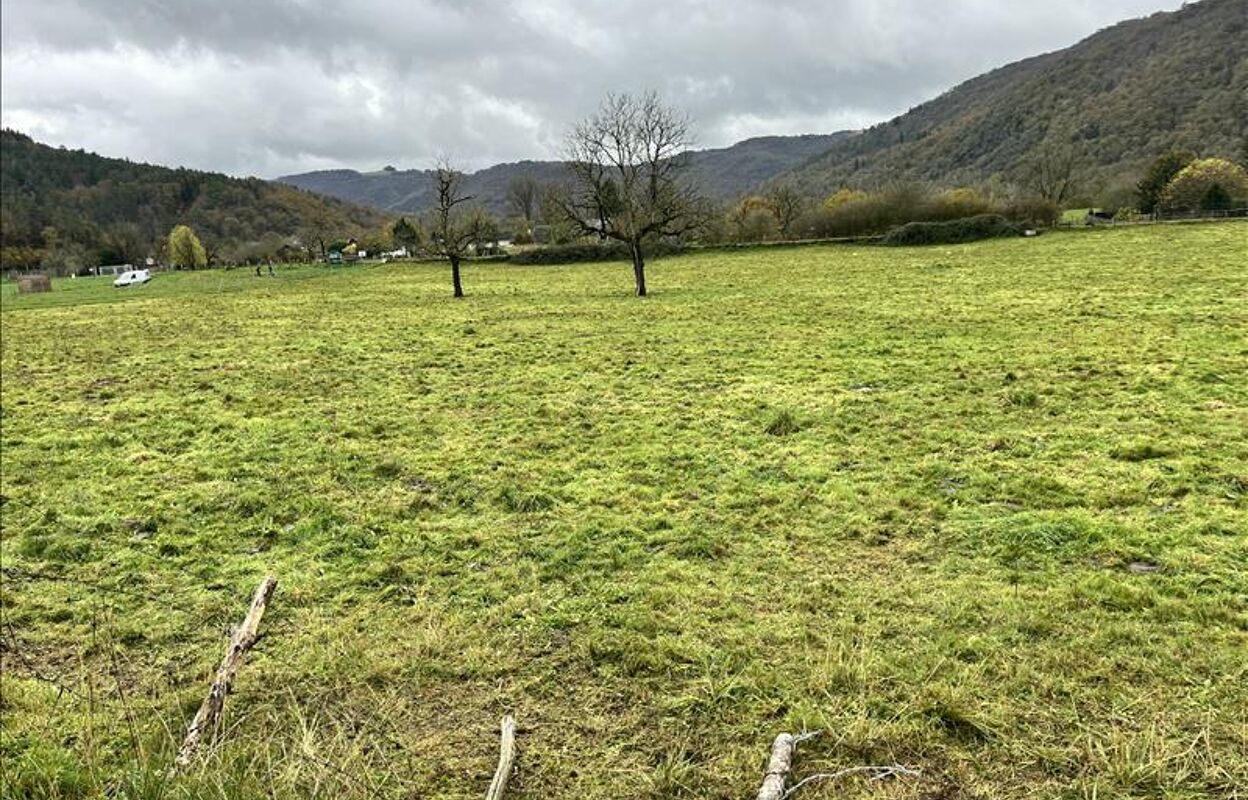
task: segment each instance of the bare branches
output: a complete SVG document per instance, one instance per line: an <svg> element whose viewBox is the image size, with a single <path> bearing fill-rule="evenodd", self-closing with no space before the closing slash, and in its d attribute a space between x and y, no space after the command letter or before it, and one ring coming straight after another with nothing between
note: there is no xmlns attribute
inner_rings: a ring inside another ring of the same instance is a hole
<svg viewBox="0 0 1248 800"><path fill-rule="evenodd" d="M921 771L899 765L887 766L862 766L847 768L831 773L821 773L809 776L801 780L782 795L782 800L787 800L803 787L809 784L838 779L855 775L870 775L869 781L878 781L893 777L917 777L921 776Z"/></svg>
<svg viewBox="0 0 1248 800"><path fill-rule="evenodd" d="M506 194L506 200L510 211L525 221L526 226L531 225L537 214L540 191L540 186L537 180L530 175L523 175L512 179L509 183Z"/></svg>
<svg viewBox="0 0 1248 800"><path fill-rule="evenodd" d="M703 205L691 184L678 179L684 163L678 156L693 145L690 120L684 113L664 104L656 92L641 95L609 94L597 113L576 125L568 135L565 150L574 183L561 195L560 207L567 219L585 234L614 239L628 244L633 256L638 295L645 295L642 243L651 238L683 236L698 228Z"/></svg>
<svg viewBox="0 0 1248 800"><path fill-rule="evenodd" d="M1053 141L1044 144L1035 150L1023 165L1023 182L1036 196L1060 206L1074 194L1077 184L1077 169L1079 154L1072 144Z"/></svg>
<svg viewBox="0 0 1248 800"><path fill-rule="evenodd" d="M432 174L437 202L432 214L429 248L433 253L447 259L452 267L453 295L457 298L464 296L460 274L460 261L468 254L470 246L477 242L489 227L484 212L477 208L463 208L475 198L465 193L463 173L453 167L446 157L440 157Z"/></svg>
<svg viewBox="0 0 1248 800"><path fill-rule="evenodd" d="M787 800L802 788L814 783L838 779L855 775L869 775L872 781L895 777L917 777L921 774L919 770L899 765L851 767L830 773L820 773L804 778L786 791L785 784L792 769L792 764L797 745L819 735L822 731L816 730L798 735L781 733L775 739L762 785L757 796L757 800Z"/></svg>
<svg viewBox="0 0 1248 800"><path fill-rule="evenodd" d="M258 640L258 626L278 583L274 577L266 576L257 588L244 621L234 633L207 695L189 726L183 743L176 757L172 772L188 765L193 759L205 734L214 730L224 707L225 700L232 687L235 676L246 654Z"/></svg>
<svg viewBox="0 0 1248 800"><path fill-rule="evenodd" d="M446 159L439 159L434 171L434 179L437 202L434 212L435 245L440 255L449 256L453 252L464 250L472 240L474 233L471 225L463 225L456 212L456 208L473 200L473 196L465 194L463 189L464 177L463 173L452 167Z"/></svg>

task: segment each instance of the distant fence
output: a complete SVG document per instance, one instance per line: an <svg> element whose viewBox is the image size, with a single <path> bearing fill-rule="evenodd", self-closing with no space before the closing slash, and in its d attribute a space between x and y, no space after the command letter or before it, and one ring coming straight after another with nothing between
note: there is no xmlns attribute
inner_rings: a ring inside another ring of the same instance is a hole
<svg viewBox="0 0 1248 800"><path fill-rule="evenodd" d="M1103 218L1090 214L1082 218L1058 221L1057 227L1062 228L1095 227L1109 227L1127 225L1143 225L1179 222L1189 222L1212 221L1241 218L1248 219L1248 208L1233 208L1235 209L1204 210L1185 212L1156 212L1152 214L1117 215L1111 218Z"/></svg>

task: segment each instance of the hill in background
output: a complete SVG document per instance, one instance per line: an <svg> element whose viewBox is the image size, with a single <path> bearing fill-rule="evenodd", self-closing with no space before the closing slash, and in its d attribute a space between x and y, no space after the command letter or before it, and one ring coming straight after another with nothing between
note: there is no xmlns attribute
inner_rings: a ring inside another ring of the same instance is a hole
<svg viewBox="0 0 1248 800"><path fill-rule="evenodd" d="M149 165L41 144L16 131L0 131L0 193L2 245L0 261L5 270L43 265L61 269L107 263L140 263L148 255L157 255L174 224L188 224L198 233L210 254L243 261L249 248L276 250L275 240L290 245L358 235L384 224L385 216L377 211L256 178L238 179L214 173Z"/></svg>
<svg viewBox="0 0 1248 800"><path fill-rule="evenodd" d="M994 178L1017 182L1030 162L1056 147L1071 151L1084 195L1098 198L1116 192L1125 200L1148 162L1169 150L1184 149L1204 155L1244 159L1248 132L1248 3L1243 0L1204 0L1172 13L1161 13L1110 27L1067 49L1020 61L972 79L899 117L859 133L749 139L725 149L689 152L690 179L712 198L727 201L776 181L791 182L809 196L824 197L843 187L872 189L903 180L949 187L982 183ZM337 170L285 176L278 181L393 212L418 212L431 206L428 172L384 171L373 173ZM469 176L469 189L488 209L501 214L508 182L519 175L550 182L564 176L560 162L523 162L493 166Z"/></svg>
<svg viewBox="0 0 1248 800"><path fill-rule="evenodd" d="M687 161L687 177L707 195L717 200L728 200L757 189L787 171L828 150L832 145L851 134L839 133L830 135L772 136L750 139L725 148L689 152L683 156ZM327 170L279 177L278 181L300 188L395 213L419 213L433 206L432 175L428 170L383 170L365 173L350 170ZM532 178L545 184L567 179L566 165L559 161L522 161L492 166L468 175L464 189L488 210L499 215L507 215L506 193L509 185L516 178Z"/></svg>
<svg viewBox="0 0 1248 800"><path fill-rule="evenodd" d="M1242 158L1248 137L1248 3L1243 0L1205 0L1172 13L1162 13L1110 27L1069 48L1012 64L975 78L893 120L834 143L825 153L791 170L789 176L810 194L823 196L842 187L873 188L901 179L966 186L998 175L1011 180L1040 148L1057 146L1072 149L1078 171L1089 190L1103 192L1132 185L1148 162L1171 149L1186 149L1203 155Z"/></svg>

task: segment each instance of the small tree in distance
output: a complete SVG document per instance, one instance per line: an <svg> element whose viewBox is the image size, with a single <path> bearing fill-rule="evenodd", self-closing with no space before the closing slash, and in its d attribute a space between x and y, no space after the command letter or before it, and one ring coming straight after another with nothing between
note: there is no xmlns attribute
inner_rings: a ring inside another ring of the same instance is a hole
<svg viewBox="0 0 1248 800"><path fill-rule="evenodd" d="M171 263L182 269L199 269L207 266L207 253L201 242L190 227L185 225L176 225L169 234L168 251Z"/></svg>
<svg viewBox="0 0 1248 800"><path fill-rule="evenodd" d="M506 198L508 208L514 215L523 220L526 229L530 231L538 212L541 188L537 180L530 175L514 177L510 182L507 189Z"/></svg>
<svg viewBox="0 0 1248 800"><path fill-rule="evenodd" d="M420 245L420 233L418 229L409 222L403 216L392 225L391 234L395 243L406 249L409 255L413 253Z"/></svg>
<svg viewBox="0 0 1248 800"><path fill-rule="evenodd" d="M1160 205L1165 210L1185 211L1198 210L1215 210L1229 207L1233 200L1248 198L1248 173L1237 164L1221 158L1209 158L1191 162L1177 173L1161 194Z"/></svg>
<svg viewBox="0 0 1248 800"><path fill-rule="evenodd" d="M806 198L790 183L784 182L772 186L767 194L767 203L775 217L780 235L785 238L789 238L792 233L792 227L803 211L806 203Z"/></svg>
<svg viewBox="0 0 1248 800"><path fill-rule="evenodd" d="M1140 210L1147 214L1154 213L1160 204L1162 193L1177 174L1196 159L1195 154L1183 151L1171 151L1157 158L1150 166L1145 175L1137 185Z"/></svg>
<svg viewBox="0 0 1248 800"><path fill-rule="evenodd" d="M436 206L432 213L428 248L432 253L449 260L452 271L453 297L460 298L464 296L460 272L461 261L468 254L470 246L479 238L485 222L484 216L480 211L466 206L473 198L463 193L464 174L451 166L449 160L442 158L438 162L433 173L436 196Z"/></svg>
<svg viewBox="0 0 1248 800"><path fill-rule="evenodd" d="M705 214L703 204L691 185L678 179L683 160L677 157L693 144L688 117L663 103L655 91L639 96L629 94L609 95L596 114L575 126L567 137L566 150L574 182L559 200L566 219L586 234L617 240L628 246L632 262L637 296L647 295L643 246L650 239L682 236L698 228Z"/></svg>
<svg viewBox="0 0 1248 800"><path fill-rule="evenodd" d="M1056 141L1049 141L1036 148L1024 162L1022 178L1025 186L1039 198L1061 207L1075 192L1077 181L1077 173L1078 153L1073 145Z"/></svg>

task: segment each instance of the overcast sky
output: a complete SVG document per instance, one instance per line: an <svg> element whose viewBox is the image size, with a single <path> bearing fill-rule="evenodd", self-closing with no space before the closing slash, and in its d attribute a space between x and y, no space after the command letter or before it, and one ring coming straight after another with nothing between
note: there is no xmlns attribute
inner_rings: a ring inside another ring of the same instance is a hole
<svg viewBox="0 0 1248 800"><path fill-rule="evenodd" d="M45 142L144 161L266 177L319 168L425 167L442 152L470 169L518 159L556 157L567 125L593 111L606 91L657 89L694 116L700 146L714 147L761 134L825 133L880 122L994 66L1065 46L1120 20L1179 7L1178 0L522 0L1 0L0 113L4 123Z"/></svg>

